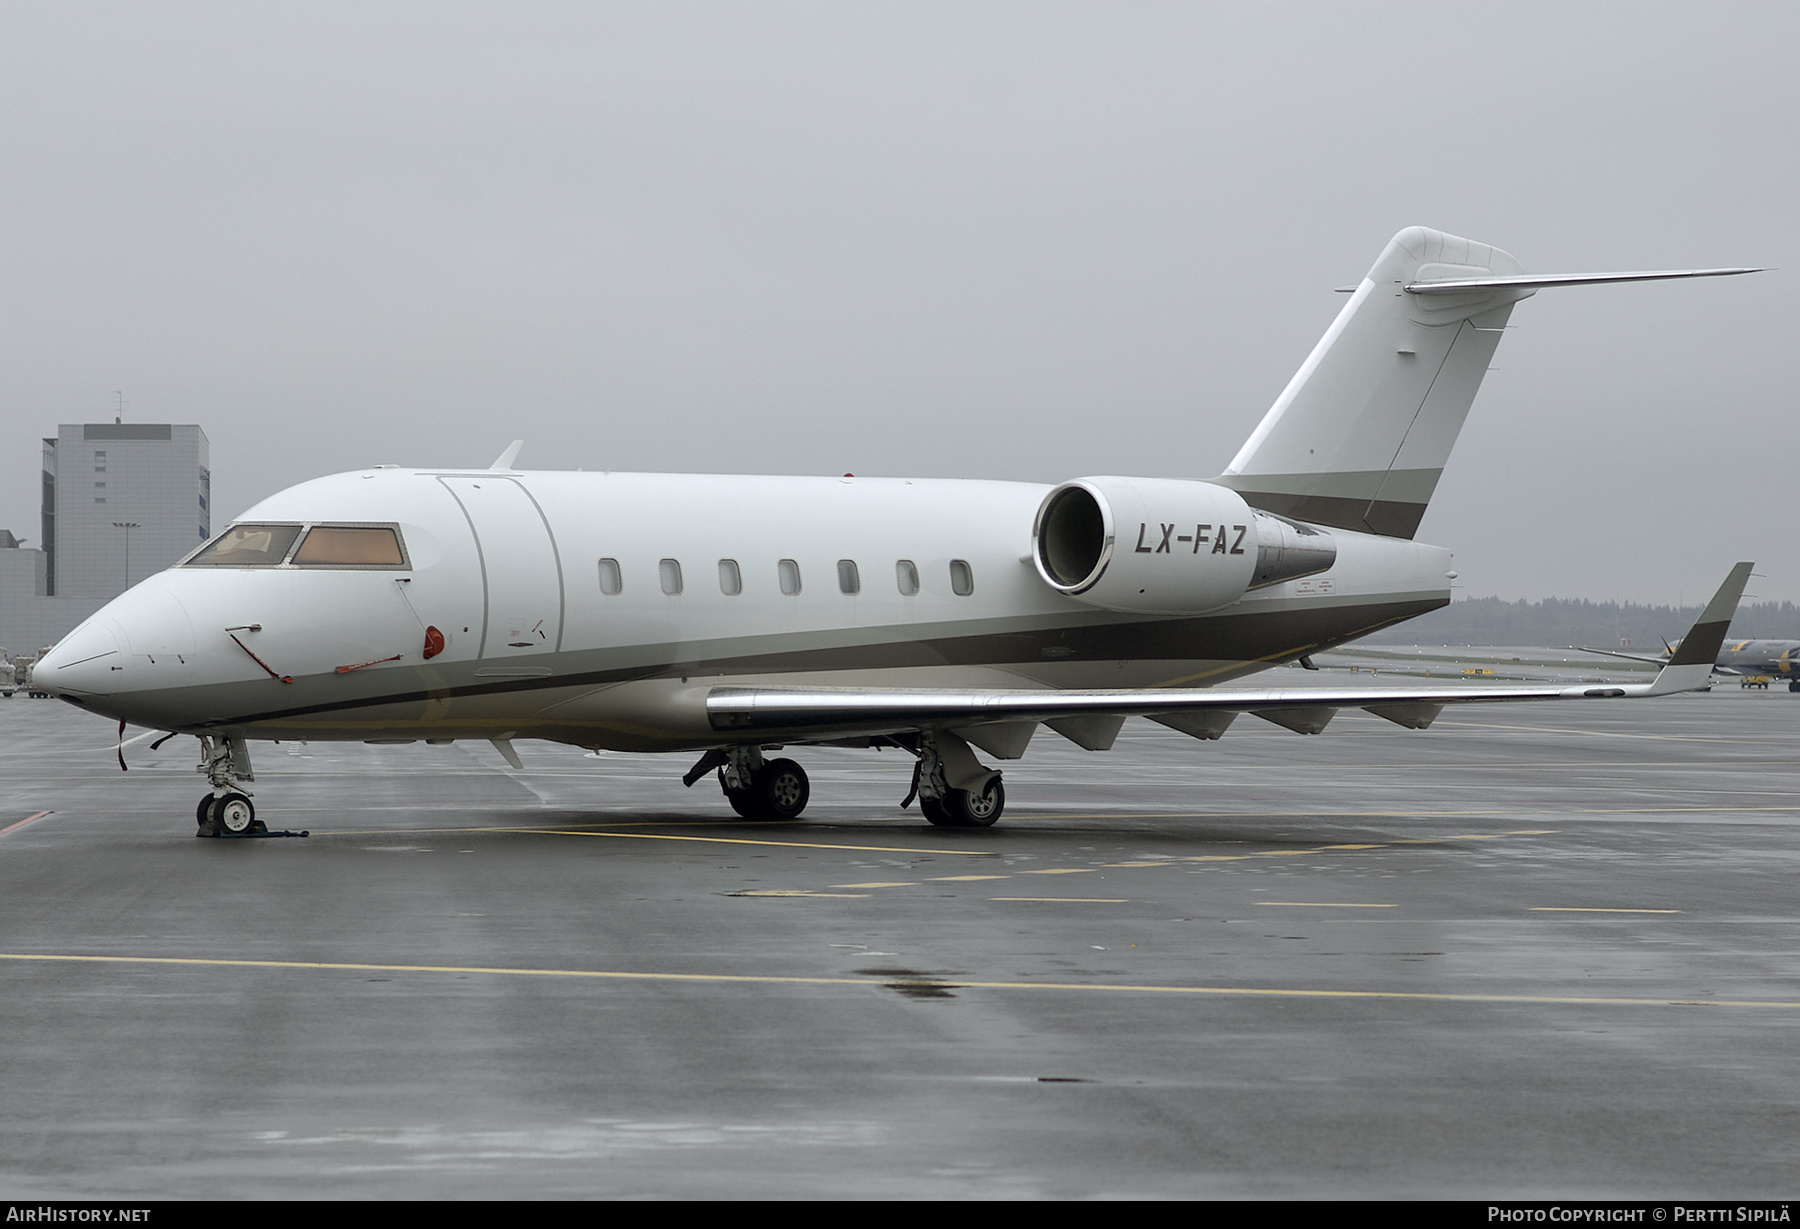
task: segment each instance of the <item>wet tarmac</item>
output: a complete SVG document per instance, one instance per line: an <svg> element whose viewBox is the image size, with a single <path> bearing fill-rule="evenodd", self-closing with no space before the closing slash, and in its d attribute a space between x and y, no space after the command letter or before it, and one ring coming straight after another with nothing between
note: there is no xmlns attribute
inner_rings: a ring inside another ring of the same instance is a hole
<svg viewBox="0 0 1800 1229"><path fill-rule="evenodd" d="M1659 701L1464 707L1421 734L1355 711L1308 739L1247 716L1216 744L1133 720L1111 753L1087 753L1045 731L1007 772L1007 817L991 831L936 830L899 808L911 761L898 754L797 748L814 786L805 822L738 822L711 783L683 790L684 761L521 743L522 773L487 746L254 745L258 816L307 840L195 840L193 739L132 743L121 775L109 725L56 702L0 701L0 1190L7 1198L420 1197L1791 1197L1800 1153L1800 695L1721 688Z"/></svg>

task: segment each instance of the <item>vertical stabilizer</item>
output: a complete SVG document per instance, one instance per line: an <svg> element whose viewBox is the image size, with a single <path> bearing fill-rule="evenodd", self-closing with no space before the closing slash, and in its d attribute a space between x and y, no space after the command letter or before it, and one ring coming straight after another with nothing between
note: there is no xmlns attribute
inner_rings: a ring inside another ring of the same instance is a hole
<svg viewBox="0 0 1800 1229"><path fill-rule="evenodd" d="M1238 491L1254 506L1310 522L1403 538L1413 537L1516 302L1535 292L1529 285L1481 285L1450 293L1421 294L1408 291L1421 283L1516 277L1524 271L1515 259L1498 248L1415 226L1396 235L1218 482Z"/></svg>

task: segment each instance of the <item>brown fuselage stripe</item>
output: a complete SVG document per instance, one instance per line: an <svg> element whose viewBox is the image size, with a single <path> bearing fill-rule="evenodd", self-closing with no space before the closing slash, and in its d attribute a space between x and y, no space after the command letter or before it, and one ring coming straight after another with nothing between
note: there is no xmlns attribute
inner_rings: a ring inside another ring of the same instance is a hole
<svg viewBox="0 0 1800 1229"><path fill-rule="evenodd" d="M1322 650L1443 606L1444 599L1423 599L1137 622L1075 625L906 641L795 648L710 657L704 645L663 646L668 657L653 663L481 682L468 681L390 692L372 690L389 685L392 673L323 676L340 695L329 701L214 717L179 727L182 731L241 726L364 708L564 688L588 688L656 678L969 666L1028 668L1111 660L1275 662ZM198 702L204 689L176 688L153 692L120 693L89 709L129 720L179 707L186 691ZM472 681L475 670L491 663L477 661L457 664ZM805 643L810 633L768 639ZM700 649L701 653L676 659L678 651ZM565 654L561 657L592 658L600 653Z"/></svg>

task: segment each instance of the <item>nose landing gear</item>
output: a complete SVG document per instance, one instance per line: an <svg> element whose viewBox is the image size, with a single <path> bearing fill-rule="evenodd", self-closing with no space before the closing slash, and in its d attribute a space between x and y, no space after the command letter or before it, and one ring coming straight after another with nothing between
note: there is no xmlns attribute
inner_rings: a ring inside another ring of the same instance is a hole
<svg viewBox="0 0 1800 1229"><path fill-rule="evenodd" d="M212 789L200 799L196 809L197 837L220 837L227 838L308 836L309 832L271 831L255 817L255 808L248 790L238 789L237 782L254 780L247 745L239 735L200 735L201 759L195 771L205 774Z"/></svg>
<svg viewBox="0 0 1800 1229"><path fill-rule="evenodd" d="M196 813L200 836L238 836L267 834L266 826L255 819L255 808L249 796L243 792L229 791L222 794L207 794L200 799Z"/></svg>

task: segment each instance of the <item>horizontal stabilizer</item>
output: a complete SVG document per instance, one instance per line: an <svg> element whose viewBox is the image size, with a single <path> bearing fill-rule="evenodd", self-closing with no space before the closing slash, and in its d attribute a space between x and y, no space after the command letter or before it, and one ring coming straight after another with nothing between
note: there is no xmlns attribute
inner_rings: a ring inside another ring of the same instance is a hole
<svg viewBox="0 0 1800 1229"><path fill-rule="evenodd" d="M1411 294L1442 294L1499 289L1537 289L1568 285L1635 282L1743 275L1766 270L1759 268L1719 268L1715 269L1648 271L1606 273L1493 276L1417 281L1406 284L1402 289Z"/></svg>
<svg viewBox="0 0 1800 1229"><path fill-rule="evenodd" d="M1621 659L1653 664L1661 666L1667 664L1667 657L1654 657L1579 646L1569 646L1570 651L1582 652L1608 656Z"/></svg>

